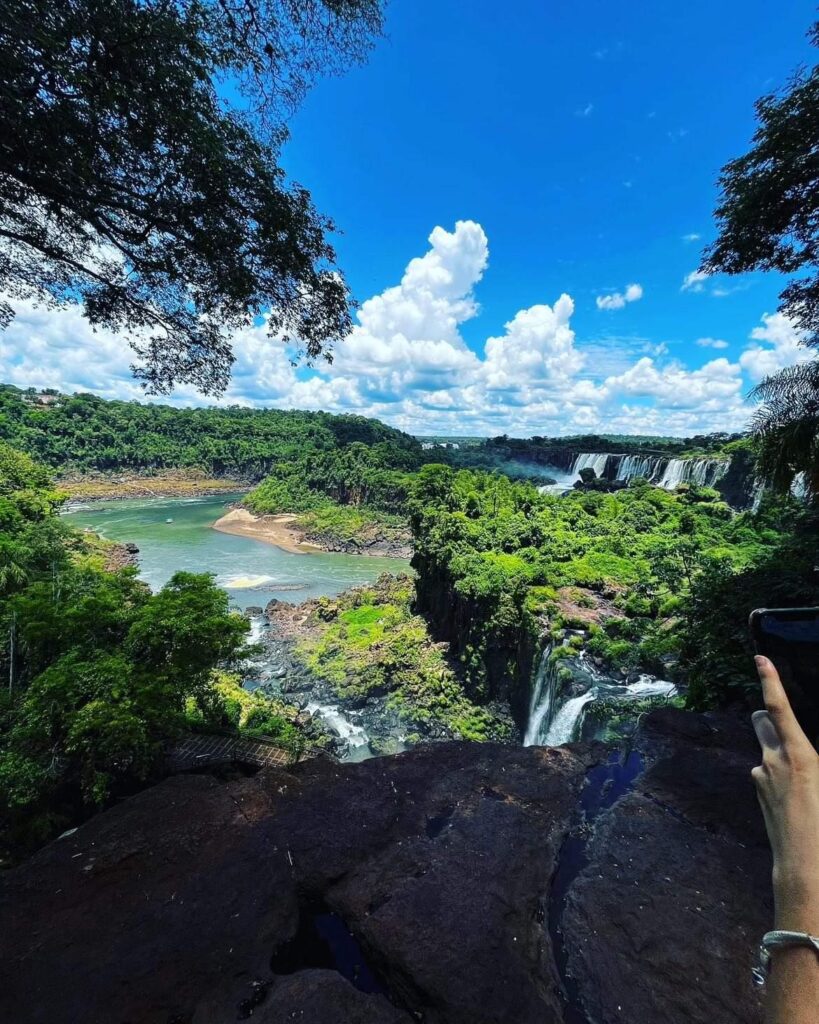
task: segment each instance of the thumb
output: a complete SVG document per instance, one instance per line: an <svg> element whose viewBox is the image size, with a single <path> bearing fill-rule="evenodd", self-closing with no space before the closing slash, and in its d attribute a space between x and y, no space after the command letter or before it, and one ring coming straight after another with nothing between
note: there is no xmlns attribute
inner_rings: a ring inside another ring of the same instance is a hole
<svg viewBox="0 0 819 1024"><path fill-rule="evenodd" d="M763 750L779 750L781 747L781 741L776 728L768 712L763 710L753 712L751 717L754 730Z"/></svg>

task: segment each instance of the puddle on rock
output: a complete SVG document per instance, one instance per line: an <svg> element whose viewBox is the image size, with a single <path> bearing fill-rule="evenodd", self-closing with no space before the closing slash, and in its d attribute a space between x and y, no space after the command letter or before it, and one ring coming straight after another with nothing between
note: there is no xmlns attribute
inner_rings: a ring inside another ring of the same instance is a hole
<svg viewBox="0 0 819 1024"><path fill-rule="evenodd" d="M362 992L387 994L386 988L377 978L366 962L361 946L340 916L320 905L303 905L300 909L298 929L293 937L277 949L271 960L271 969L275 975L290 975L302 970L317 968L336 970Z"/></svg>

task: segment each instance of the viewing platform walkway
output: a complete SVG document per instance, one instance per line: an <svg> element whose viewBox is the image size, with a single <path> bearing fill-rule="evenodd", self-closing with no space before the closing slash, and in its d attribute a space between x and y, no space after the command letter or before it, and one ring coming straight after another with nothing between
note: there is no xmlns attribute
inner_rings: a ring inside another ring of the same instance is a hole
<svg viewBox="0 0 819 1024"><path fill-rule="evenodd" d="M260 768L271 767L287 767L314 754L310 752L297 754L278 746L272 741L214 734L189 734L166 752L166 767L171 772L179 772L221 764L240 763Z"/></svg>

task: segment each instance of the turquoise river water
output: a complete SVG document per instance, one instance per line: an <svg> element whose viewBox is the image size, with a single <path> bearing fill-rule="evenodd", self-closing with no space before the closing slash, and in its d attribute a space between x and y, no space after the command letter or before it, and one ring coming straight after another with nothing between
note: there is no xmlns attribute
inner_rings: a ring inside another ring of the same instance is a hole
<svg viewBox="0 0 819 1024"><path fill-rule="evenodd" d="M370 582L382 573L406 571L409 563L403 559L318 552L292 553L254 539L221 533L210 528L241 495L224 495L184 499L143 499L100 502L71 507L66 513L72 525L80 529L89 528L106 538L121 542L134 542L139 548L140 574L153 589L160 588L176 571L211 572L238 607L263 606L273 597L296 603L322 595L332 596L350 587Z"/></svg>

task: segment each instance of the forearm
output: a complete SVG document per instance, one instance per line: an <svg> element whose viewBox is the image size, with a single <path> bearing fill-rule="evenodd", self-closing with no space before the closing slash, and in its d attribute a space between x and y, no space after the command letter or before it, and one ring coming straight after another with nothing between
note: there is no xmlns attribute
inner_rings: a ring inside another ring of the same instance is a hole
<svg viewBox="0 0 819 1024"><path fill-rule="evenodd" d="M774 953L767 985L766 1011L765 1024L816 1024L819 1011L819 955L810 948L794 947L778 950ZM801 879L789 881L779 878L775 883L776 919L775 927L779 930L803 932L814 935L819 934L819 892L805 885Z"/></svg>
<svg viewBox="0 0 819 1024"><path fill-rule="evenodd" d="M807 948L790 948L777 951L774 955L770 974L767 982L766 1013L765 1024L816 1024L819 1004L819 957L815 951Z"/></svg>

